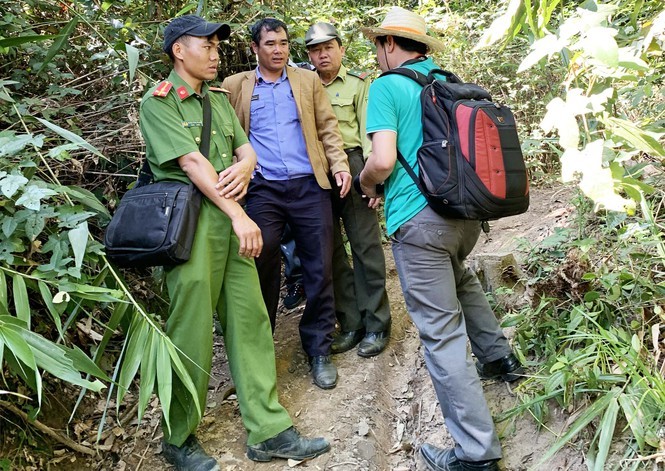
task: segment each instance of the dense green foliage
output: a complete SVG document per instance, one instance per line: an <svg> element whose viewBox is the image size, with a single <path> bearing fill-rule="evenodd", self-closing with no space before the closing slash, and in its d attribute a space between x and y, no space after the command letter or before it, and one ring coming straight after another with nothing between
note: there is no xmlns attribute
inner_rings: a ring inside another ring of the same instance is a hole
<svg viewBox="0 0 665 471"><path fill-rule="evenodd" d="M664 8L657 2L618 0L605 4L550 1L470 2L459 0L442 4L433 1L403 2L401 6L418 8L449 46L436 60L466 80L481 83L516 110L533 183L549 182L561 171L565 180L578 181L584 194L577 199L578 224L529 249L528 271L535 296L534 304L507 315L507 324L517 325L517 349L538 372L518 388L525 403L507 415L528 411L543 422L553 398L559 406L582 411L559 447L590 423L601 423L590 450L596 470L603 468L613 433L627 433L634 442L627 456L657 448L665 401L663 329L665 298L662 172L665 101L663 89ZM0 0L0 285L0 360L4 379L0 392L36 416L41 403L43 383L60 380L97 392L105 388L118 407L140 368L139 415L144 411L153 390L168 399L171 367L188 382L176 349L159 329L166 304L159 286L159 273L117 271L105 261L100 239L109 214L137 172L142 155L137 105L147 87L167 74L170 66L161 49L161 31L170 17L197 11L209 18L231 22L234 34L223 46L219 77L253 67L246 27L258 17L274 14L291 26L293 59L306 60L302 38L311 21L333 20L346 37L348 65L376 72L372 46L356 30L382 16L384 2L253 2L79 0L73 1Z"/></svg>

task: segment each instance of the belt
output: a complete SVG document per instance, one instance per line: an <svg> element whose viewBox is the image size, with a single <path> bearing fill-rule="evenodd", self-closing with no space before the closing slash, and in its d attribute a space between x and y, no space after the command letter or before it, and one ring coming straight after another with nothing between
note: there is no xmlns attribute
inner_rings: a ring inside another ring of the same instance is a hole
<svg viewBox="0 0 665 471"><path fill-rule="evenodd" d="M360 146L356 146L351 148L345 149L344 150L347 155L357 151L362 151L362 149Z"/></svg>

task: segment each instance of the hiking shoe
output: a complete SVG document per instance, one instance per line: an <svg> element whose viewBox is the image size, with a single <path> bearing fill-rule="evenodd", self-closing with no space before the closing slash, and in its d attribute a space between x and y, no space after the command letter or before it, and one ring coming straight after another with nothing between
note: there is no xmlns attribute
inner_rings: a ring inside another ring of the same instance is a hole
<svg viewBox="0 0 665 471"><path fill-rule="evenodd" d="M314 438L310 439L301 437L294 427L290 427L274 437L257 444L247 447L247 457L254 461L266 462L276 458L291 459L299 461L314 458L330 450L330 443L324 438Z"/></svg>
<svg viewBox="0 0 665 471"><path fill-rule="evenodd" d="M217 461L205 452L194 435L190 435L184 443L179 447L164 441L162 443L162 455L167 462L175 466L177 471L220 471Z"/></svg>
<svg viewBox="0 0 665 471"><path fill-rule="evenodd" d="M295 308L299 306L305 299L305 293L303 285L300 283L295 283L295 284L287 286L287 292L284 298L283 303L284 307L290 310Z"/></svg>
<svg viewBox="0 0 665 471"><path fill-rule="evenodd" d="M497 460L493 460L476 462L462 461L457 458L452 448L442 449L429 444L423 444L420 450L422 456L428 468L433 471L499 471Z"/></svg>
<svg viewBox="0 0 665 471"><path fill-rule="evenodd" d="M492 362L484 363L476 362L476 367L479 377L484 380L500 378L504 381L509 382L515 381L523 376L524 372L524 368L514 354L510 353L509 355Z"/></svg>

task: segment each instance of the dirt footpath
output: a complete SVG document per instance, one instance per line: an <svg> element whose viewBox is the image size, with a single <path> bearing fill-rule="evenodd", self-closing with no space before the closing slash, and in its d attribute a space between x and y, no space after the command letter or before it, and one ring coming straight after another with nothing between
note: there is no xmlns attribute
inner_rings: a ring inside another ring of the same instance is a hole
<svg viewBox="0 0 665 471"><path fill-rule="evenodd" d="M353 350L333 357L339 371L339 383L335 389L324 391L312 384L305 355L301 350L297 326L303 308L280 313L275 336L279 395L302 434L328 437L332 444L332 452L295 466L303 469L345 471L362 470L385 470L402 471L427 469L416 451L424 441L443 446L453 446L447 431L423 360L417 333L406 312L390 247L385 245L388 270L388 291L393 315L392 338L386 351L373 359L362 359ZM291 469L286 461L278 460L268 464L252 462L245 457L245 435L234 394L229 395L230 382L221 339L217 337L213 375L206 415L197 433L205 448L219 460L222 470L257 470L266 471ZM493 223L490 238L482 236L474 254L475 258L514 250L518 238L523 237L534 242L550 234L554 227L564 224L572 211L563 204L569 200L568 190L536 189L532 191L532 207L528 213ZM554 435L545 428L539 430L529 417L497 424L504 449L503 470L526 470L536 462L554 441ZM116 463L97 463L96 469L133 469L156 470L169 469L159 456L161 435L156 414L126 441ZM484 389L490 408L495 415L516 405L519 401L509 386L502 382L485 382ZM568 448L558 453L553 460L541 469L574 471L586 469L581 451ZM558 433L565 425L566 418L555 412L548 429Z"/></svg>

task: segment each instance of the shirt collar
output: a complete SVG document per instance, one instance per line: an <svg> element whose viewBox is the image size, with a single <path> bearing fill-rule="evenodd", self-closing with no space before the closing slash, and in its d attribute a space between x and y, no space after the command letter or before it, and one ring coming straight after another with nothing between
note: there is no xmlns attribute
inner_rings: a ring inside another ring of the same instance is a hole
<svg viewBox="0 0 665 471"><path fill-rule="evenodd" d="M175 90L176 94L179 98L182 101L191 96L197 95L194 89L184 80L179 76L175 70L172 70L168 78L168 80L172 83ZM202 85L200 96L204 98L207 93L209 88L208 82L203 82Z"/></svg>
<svg viewBox="0 0 665 471"><path fill-rule="evenodd" d="M264 79L260 71L260 69L258 65L257 66L255 70L256 76L256 81L258 82L273 83L280 83L286 80L287 76L286 68L285 66L280 77L277 81L273 82L270 82Z"/></svg>

